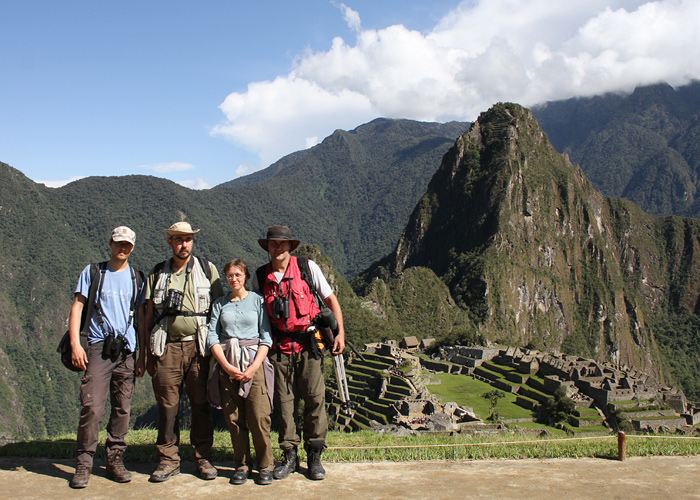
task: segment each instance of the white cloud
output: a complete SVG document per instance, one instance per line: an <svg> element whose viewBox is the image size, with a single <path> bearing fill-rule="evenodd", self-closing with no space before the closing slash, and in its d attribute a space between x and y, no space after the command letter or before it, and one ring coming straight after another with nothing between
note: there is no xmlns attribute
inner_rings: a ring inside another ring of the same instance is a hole
<svg viewBox="0 0 700 500"><path fill-rule="evenodd" d="M166 162L162 163L158 163L149 165L141 165L136 168L154 171L160 173L165 173L180 172L190 170L196 168L193 164L181 162Z"/></svg>
<svg viewBox="0 0 700 500"><path fill-rule="evenodd" d="M47 187L52 188L57 188L62 187L72 182L85 178L85 176L74 176L66 180L48 181L36 180L37 183L43 184Z"/></svg>
<svg viewBox="0 0 700 500"><path fill-rule="evenodd" d="M344 18L349 28L358 33L361 29L361 21L360 16L358 12L352 9L343 3L332 1L331 3L337 7L343 12Z"/></svg>
<svg viewBox="0 0 700 500"><path fill-rule="evenodd" d="M226 122L214 128L212 134L223 136L259 155L264 165L268 165L286 154L303 148L307 137L315 135L324 137L337 128L352 127L376 117L371 105L365 96L348 89L327 89L308 79L292 77L280 77L271 82L250 83L247 93L231 93L220 106L227 118Z"/></svg>
<svg viewBox="0 0 700 500"><path fill-rule="evenodd" d="M319 144L319 140L318 136L314 136L310 137L305 138L305 145L306 149L310 148L318 144Z"/></svg>
<svg viewBox="0 0 700 500"><path fill-rule="evenodd" d="M210 189L211 185L199 177L195 177L195 179L178 181L177 183L183 186L191 189L198 190Z"/></svg>
<svg viewBox="0 0 700 500"><path fill-rule="evenodd" d="M235 171L236 177L244 176L253 173L260 168L248 162L243 162Z"/></svg>
<svg viewBox="0 0 700 500"><path fill-rule="evenodd" d="M689 78L700 78L700 31L696 27L700 14L700 3L695 0L569 0L563 3L544 0L468 0L461 3L428 33L416 32L398 24L378 30L362 30L359 14L344 4L334 2L357 37L351 44L337 36L327 51L300 53L289 73L270 81L250 83L246 92L230 94L220 106L227 120L212 131L259 155L264 167L286 154L314 144L309 138L325 137L338 128L349 129L377 117L407 118L427 121L472 120L497 101L513 101L529 106L543 101L622 90L631 90L638 85L666 81L674 86L687 83Z"/></svg>

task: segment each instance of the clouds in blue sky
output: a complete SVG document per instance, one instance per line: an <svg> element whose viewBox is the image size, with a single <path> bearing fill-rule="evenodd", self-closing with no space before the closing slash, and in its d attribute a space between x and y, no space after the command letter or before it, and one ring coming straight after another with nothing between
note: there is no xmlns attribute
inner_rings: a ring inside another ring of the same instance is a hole
<svg viewBox="0 0 700 500"><path fill-rule="evenodd" d="M428 121L471 120L498 101L513 101L529 106L545 101L617 91L631 91L635 86L665 81L676 86L700 77L700 2L696 0L340 0L269 0L265 2L162 0L123 0L119 2L31 0L1 3L0 11L4 24L0 34L0 65L4 72L0 87L0 160L52 186L90 175L153 174L200 190L268 166L289 153L314 146L337 129L349 130L378 117L403 118Z"/></svg>
<svg viewBox="0 0 700 500"><path fill-rule="evenodd" d="M380 29L362 29L361 14L347 4L335 3L356 37L353 41L336 37L327 51L310 51L297 55L289 72L270 81L251 82L245 92L231 92L220 107L226 119L211 132L259 155L261 166L266 166L286 154L307 147L339 128L348 129L377 117L407 118L426 121L472 120L497 101L513 101L529 106L544 101L616 91L629 91L638 85L664 81L677 86L700 77L700 38L696 24L700 17L700 2L687 0L665 0L649 2L637 0L570 0L559 2L548 0L481 0L464 2L427 32L418 32L397 24ZM238 174L249 173L250 165L239 170Z"/></svg>

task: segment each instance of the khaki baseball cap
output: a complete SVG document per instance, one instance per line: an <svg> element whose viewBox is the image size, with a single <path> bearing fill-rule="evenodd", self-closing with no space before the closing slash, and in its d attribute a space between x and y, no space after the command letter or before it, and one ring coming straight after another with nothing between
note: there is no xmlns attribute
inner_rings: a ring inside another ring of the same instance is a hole
<svg viewBox="0 0 700 500"><path fill-rule="evenodd" d="M123 241L131 243L133 245L135 245L136 236L134 231L129 228L125 226L120 226L113 229L111 236L112 241L116 242Z"/></svg>

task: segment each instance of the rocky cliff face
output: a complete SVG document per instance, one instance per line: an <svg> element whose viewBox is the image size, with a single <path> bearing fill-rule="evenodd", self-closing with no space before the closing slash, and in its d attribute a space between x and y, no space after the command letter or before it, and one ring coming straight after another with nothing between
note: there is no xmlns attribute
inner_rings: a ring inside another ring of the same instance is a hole
<svg viewBox="0 0 700 500"><path fill-rule="evenodd" d="M445 281L458 305L468 309L479 333L488 339L569 352L628 364L663 378L648 318L671 307L694 311L697 303L699 220L674 217L654 218L628 201L604 198L587 179L580 168L554 150L530 111L513 104L498 104L481 116L445 156L425 195L418 203L387 267L394 276L413 266L427 266Z"/></svg>

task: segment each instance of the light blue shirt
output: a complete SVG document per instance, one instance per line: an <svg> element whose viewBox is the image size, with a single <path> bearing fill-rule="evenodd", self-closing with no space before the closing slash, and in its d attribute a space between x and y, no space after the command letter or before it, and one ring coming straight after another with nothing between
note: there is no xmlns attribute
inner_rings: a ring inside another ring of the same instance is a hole
<svg viewBox="0 0 700 500"><path fill-rule="evenodd" d="M259 339L261 345L272 346L270 322L263 298L260 294L250 291L246 297L239 301L232 301L228 294L216 300L212 307L207 344L208 349L213 345L225 342L228 338L247 339Z"/></svg>
<svg viewBox="0 0 700 500"><path fill-rule="evenodd" d="M133 353L136 349L136 332L134 326L136 311L134 309L134 318L129 322L133 292L133 284L130 267L118 272L111 270L107 265L100 297L100 307L103 319L103 326L100 325L99 318L95 307L89 325L88 342L91 344L103 341L107 335L113 332L117 335L124 334L127 341L127 349ZM81 273L75 293L88 299L91 284L90 273L90 264ZM137 309L143 301L143 287L137 291ZM102 274L99 268L94 279L101 279ZM87 303L83 306L88 307Z"/></svg>

